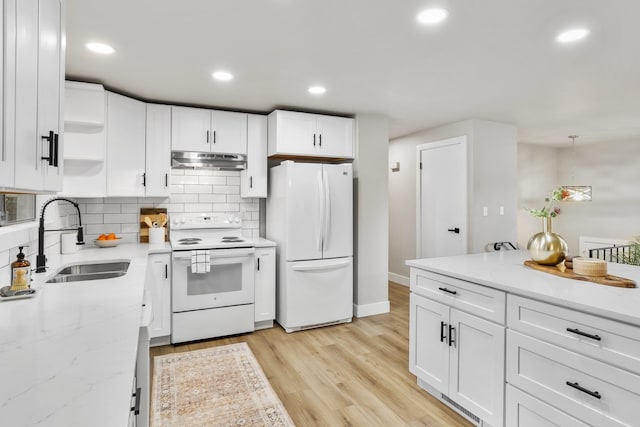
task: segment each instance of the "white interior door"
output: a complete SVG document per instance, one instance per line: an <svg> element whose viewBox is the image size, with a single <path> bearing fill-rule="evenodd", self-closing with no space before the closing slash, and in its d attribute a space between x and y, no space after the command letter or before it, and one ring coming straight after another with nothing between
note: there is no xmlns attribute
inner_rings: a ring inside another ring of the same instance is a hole
<svg viewBox="0 0 640 427"><path fill-rule="evenodd" d="M286 217L287 261L292 261L318 259L322 257L323 206L324 202L322 187L322 165L316 164L295 163L291 162L286 165Z"/></svg>
<svg viewBox="0 0 640 427"><path fill-rule="evenodd" d="M466 135L441 141L421 145L417 147L419 160L417 190L417 229L418 233L417 246L417 257L422 258L466 254L468 237L467 222L467 152Z"/></svg>
<svg viewBox="0 0 640 427"><path fill-rule="evenodd" d="M341 164L331 165L323 165L324 203L325 211L323 229L323 259L353 256L353 194L352 189L353 185L352 168L351 164Z"/></svg>

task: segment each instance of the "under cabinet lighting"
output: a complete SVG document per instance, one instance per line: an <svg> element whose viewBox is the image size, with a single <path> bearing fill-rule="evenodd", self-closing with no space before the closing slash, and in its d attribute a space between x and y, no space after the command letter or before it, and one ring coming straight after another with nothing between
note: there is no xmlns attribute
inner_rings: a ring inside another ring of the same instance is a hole
<svg viewBox="0 0 640 427"><path fill-rule="evenodd" d="M115 49L109 45L102 43L94 42L90 42L85 44L86 48L95 53L107 55L115 52Z"/></svg>
<svg viewBox="0 0 640 427"><path fill-rule="evenodd" d="M327 89L321 86L313 86L308 89L309 94L310 93L316 95L320 95L325 93Z"/></svg>
<svg viewBox="0 0 640 427"><path fill-rule="evenodd" d="M217 80L222 81L229 81L233 79L233 75L230 73L226 71L217 71L212 73L212 77Z"/></svg>
<svg viewBox="0 0 640 427"><path fill-rule="evenodd" d="M448 11L444 9L438 8L432 8L424 10L417 15L417 21L422 24L428 24L426 25L436 24L441 22L445 20L448 16Z"/></svg>
<svg viewBox="0 0 640 427"><path fill-rule="evenodd" d="M556 41L563 43L567 43L574 42L580 40L584 38L589 34L589 30L585 28L576 28L574 29L568 30L561 33L556 37Z"/></svg>

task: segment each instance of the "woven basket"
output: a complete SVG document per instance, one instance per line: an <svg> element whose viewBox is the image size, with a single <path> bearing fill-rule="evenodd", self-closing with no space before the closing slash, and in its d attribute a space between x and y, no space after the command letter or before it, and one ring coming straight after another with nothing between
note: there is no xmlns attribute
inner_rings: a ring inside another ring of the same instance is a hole
<svg viewBox="0 0 640 427"><path fill-rule="evenodd" d="M594 277L603 277L607 276L607 263L602 260L590 258L583 258L577 257L572 260L573 264L573 269L574 273L585 276Z"/></svg>

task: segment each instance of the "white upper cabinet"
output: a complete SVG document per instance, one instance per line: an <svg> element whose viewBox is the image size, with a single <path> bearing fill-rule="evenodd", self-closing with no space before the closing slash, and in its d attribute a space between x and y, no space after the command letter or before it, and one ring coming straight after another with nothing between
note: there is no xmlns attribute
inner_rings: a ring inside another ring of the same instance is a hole
<svg viewBox="0 0 640 427"><path fill-rule="evenodd" d="M5 2L5 13L15 7L16 40L15 69L20 71L15 74L15 146L21 148L14 151L16 178L14 184L15 188L36 191L58 191L62 189L62 165L63 139L60 134L62 119L61 115L62 87L64 72L64 49L62 43L62 3L58 0L21 0ZM5 21L14 18L5 15Z"/></svg>
<svg viewBox="0 0 640 427"><path fill-rule="evenodd" d="M14 184L14 150L15 130L14 126L15 114L14 104L15 100L15 40L16 36L15 19L10 19L15 16L15 0L3 2L4 7L0 9L0 42L2 49L4 67L0 67L0 187L12 188Z"/></svg>
<svg viewBox="0 0 640 427"><path fill-rule="evenodd" d="M247 165L246 169L240 172L241 182L241 197L248 197L267 198L267 181L268 177L267 156L267 116L248 114L247 137Z"/></svg>
<svg viewBox="0 0 640 427"><path fill-rule="evenodd" d="M107 196L145 196L145 128L146 106L143 102L107 91Z"/></svg>
<svg viewBox="0 0 640 427"><path fill-rule="evenodd" d="M247 113L242 113L173 106L172 110L171 149L179 151L211 152L225 154L247 154Z"/></svg>
<svg viewBox="0 0 640 427"><path fill-rule="evenodd" d="M269 115L268 156L293 157L299 156L306 157L353 158L354 120L349 118L276 110Z"/></svg>
<svg viewBox="0 0 640 427"><path fill-rule="evenodd" d="M170 193L171 141L171 107L167 105L146 104L146 158L145 195L148 197L169 197Z"/></svg>

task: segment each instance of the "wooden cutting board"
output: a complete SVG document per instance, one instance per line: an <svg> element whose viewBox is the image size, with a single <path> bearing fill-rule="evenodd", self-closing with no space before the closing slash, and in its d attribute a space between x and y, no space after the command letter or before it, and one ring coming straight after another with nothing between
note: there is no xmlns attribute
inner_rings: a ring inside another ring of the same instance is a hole
<svg viewBox="0 0 640 427"><path fill-rule="evenodd" d="M167 208L140 208L140 226L139 241L142 243L149 243L149 228L145 221L145 217L149 217L152 222L161 222L161 214L167 215ZM168 228L169 222L165 226L165 241L168 241Z"/></svg>
<svg viewBox="0 0 640 427"><path fill-rule="evenodd" d="M558 276L571 279L590 282L610 286L629 288L635 288L636 284L633 280L611 275L607 275L603 277L596 277L584 276L574 273L572 269L568 269L562 263L558 266L547 266L538 264L531 260L524 261L524 265L534 269Z"/></svg>

